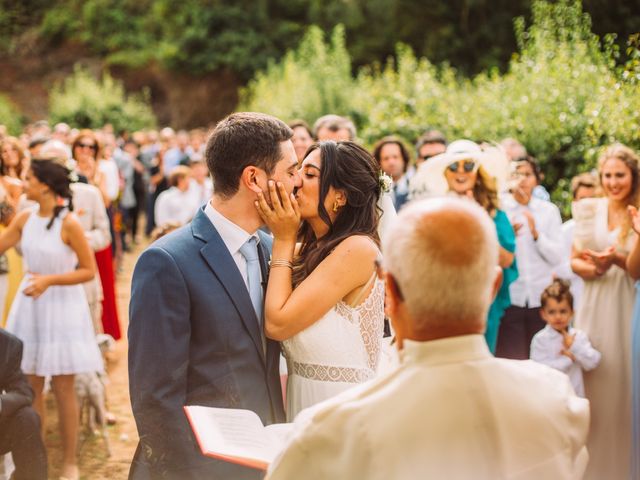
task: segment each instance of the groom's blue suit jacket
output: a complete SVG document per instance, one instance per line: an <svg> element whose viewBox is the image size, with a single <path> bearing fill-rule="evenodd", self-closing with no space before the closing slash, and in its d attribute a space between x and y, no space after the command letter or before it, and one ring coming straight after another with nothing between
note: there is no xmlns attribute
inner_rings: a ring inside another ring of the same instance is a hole
<svg viewBox="0 0 640 480"><path fill-rule="evenodd" d="M129 319L129 376L131 401L140 439L130 472L130 479L211 479L261 478L260 472L209 458L201 454L182 408L185 404L248 409L257 413L265 424L285 421L278 369L279 343L268 340L265 354L257 319L244 281L231 255L220 236L201 208L191 223L153 243L139 258L133 274ZM259 231L262 263L265 285L271 238Z"/></svg>

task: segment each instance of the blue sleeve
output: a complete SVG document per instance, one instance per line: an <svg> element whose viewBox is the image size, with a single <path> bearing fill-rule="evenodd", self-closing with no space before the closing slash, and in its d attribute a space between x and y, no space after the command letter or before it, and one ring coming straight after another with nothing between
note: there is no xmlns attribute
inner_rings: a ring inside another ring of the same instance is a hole
<svg viewBox="0 0 640 480"><path fill-rule="evenodd" d="M191 331L189 294L184 278L173 257L164 248L150 247L140 257L134 270L129 314L129 376L131 403L139 433L143 455L154 471L168 472L176 466L183 464L197 452L193 443L191 431L183 411L187 392L187 369L189 362L189 347Z"/></svg>
<svg viewBox="0 0 640 480"><path fill-rule="evenodd" d="M496 226L497 233L500 246L511 253L515 252L516 244L516 239L514 230L505 212L501 210L497 210L494 218L494 222Z"/></svg>
<svg viewBox="0 0 640 480"><path fill-rule="evenodd" d="M514 253L516 248L516 236L510 221L504 211L497 209L494 221L496 227L498 239L500 246L509 252ZM513 263L508 267L503 269L503 281L497 297L495 301L499 303L501 308L505 309L511 304L509 292L509 287L518 277L517 261L514 257Z"/></svg>

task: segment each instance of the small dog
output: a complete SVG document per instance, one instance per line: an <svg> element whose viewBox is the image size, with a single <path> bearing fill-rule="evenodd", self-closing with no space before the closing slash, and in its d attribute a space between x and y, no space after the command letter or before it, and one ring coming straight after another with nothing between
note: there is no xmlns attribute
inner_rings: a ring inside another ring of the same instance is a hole
<svg viewBox="0 0 640 480"><path fill-rule="evenodd" d="M107 429L105 398L105 389L101 373L96 372L77 374L75 377L75 388L79 406L80 416L80 423L86 425L86 430L92 435L100 432L104 440L108 456L111 456L111 452ZM101 429L98 431L97 426Z"/></svg>
<svg viewBox="0 0 640 480"><path fill-rule="evenodd" d="M100 433L104 440L107 452L107 456L111 456L111 451L107 428L107 414L105 400L105 384L107 379L105 373L95 372L76 374L75 379L75 387L80 413L80 423L86 425L86 429L91 435ZM97 341L102 353L112 350L116 342L110 335L102 334L97 336ZM96 429L99 425L100 430Z"/></svg>

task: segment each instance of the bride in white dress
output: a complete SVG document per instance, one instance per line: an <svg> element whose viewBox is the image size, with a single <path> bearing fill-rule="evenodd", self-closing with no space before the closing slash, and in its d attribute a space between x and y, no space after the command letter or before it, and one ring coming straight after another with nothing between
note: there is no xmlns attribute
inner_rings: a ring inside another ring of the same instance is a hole
<svg viewBox="0 0 640 480"><path fill-rule="evenodd" d="M289 197L282 186L269 182L269 192L259 196L257 207L266 224L274 234L271 266L265 302L265 330L268 337L282 342L289 373L287 388L287 417L290 422L299 411L374 377L380 356L384 317L384 283L376 277L375 262L380 255L377 229L379 218L377 203L381 193L378 165L368 152L353 142L339 142L327 141L311 146L301 166L302 186Z"/></svg>

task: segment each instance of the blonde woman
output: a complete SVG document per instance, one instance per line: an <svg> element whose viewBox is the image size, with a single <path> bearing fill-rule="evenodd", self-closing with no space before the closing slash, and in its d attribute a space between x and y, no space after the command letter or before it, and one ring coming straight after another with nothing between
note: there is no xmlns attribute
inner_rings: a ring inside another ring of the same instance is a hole
<svg viewBox="0 0 640 480"><path fill-rule="evenodd" d="M629 206L638 206L639 158L631 149L617 143L607 148L599 158L598 167L604 198L582 200L573 206L576 221L571 267L585 282L582 306L576 318L576 327L585 331L592 341L593 346L603 354L599 368L585 374L585 393L591 404L591 424L588 447L590 460L586 478L629 478L631 429L631 321L634 302L634 283L626 268L626 259L636 237L631 227L631 220L627 212Z"/></svg>

